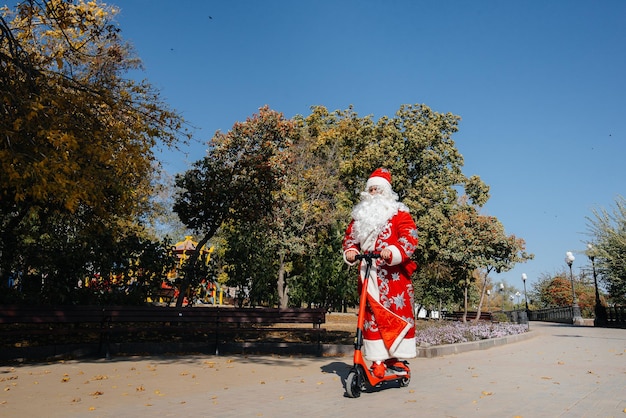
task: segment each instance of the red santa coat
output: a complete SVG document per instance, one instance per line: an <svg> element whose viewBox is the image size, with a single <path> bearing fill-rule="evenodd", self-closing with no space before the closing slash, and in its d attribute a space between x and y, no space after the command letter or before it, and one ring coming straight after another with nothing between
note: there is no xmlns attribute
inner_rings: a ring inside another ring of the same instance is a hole
<svg viewBox="0 0 626 418"><path fill-rule="evenodd" d="M371 248L362 248L353 230L354 220L350 223L346 231L343 243L344 257L347 250L379 252L385 248L391 249L392 256L390 260L375 259L368 283L368 306L366 310L363 334L364 342L364 357L370 361L385 360L389 358L412 358L416 356L413 286L410 277L418 266L410 259L418 244L417 228L409 213L401 209L393 215L379 233ZM359 293L361 289L367 265L362 260L360 270Z"/></svg>

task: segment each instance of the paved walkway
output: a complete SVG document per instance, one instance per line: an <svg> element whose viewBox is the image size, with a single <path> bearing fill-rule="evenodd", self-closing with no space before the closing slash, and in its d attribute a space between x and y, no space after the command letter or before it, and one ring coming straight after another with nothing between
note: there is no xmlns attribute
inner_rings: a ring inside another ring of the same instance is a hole
<svg viewBox="0 0 626 418"><path fill-rule="evenodd" d="M458 417L626 417L626 330L593 328L531 322L532 337L493 347L430 358L421 357L411 361L412 381L406 388L391 387L353 399L345 397L343 385L351 364L351 357L205 356L130 358L8 367L0 367L0 384L4 390L0 395L0 417L143 417L149 415L161 417L362 417L371 416Z"/></svg>

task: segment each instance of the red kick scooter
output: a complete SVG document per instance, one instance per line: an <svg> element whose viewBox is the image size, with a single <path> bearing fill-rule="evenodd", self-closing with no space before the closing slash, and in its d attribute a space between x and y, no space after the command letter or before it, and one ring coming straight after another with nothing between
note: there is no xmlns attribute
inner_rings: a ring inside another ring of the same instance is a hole
<svg viewBox="0 0 626 418"><path fill-rule="evenodd" d="M367 364L362 354L364 320L367 301L367 285L373 260L381 256L377 253L364 253L356 256L356 260L365 260L366 264L365 276L361 288L357 327L354 347L355 347L353 365L346 379L345 388L347 396L351 398L355 398L359 397L361 392L374 388L382 386L384 382L397 381L401 387L407 387L410 381L410 370L406 361L385 362L387 366L387 369L384 377L380 378L374 375Z"/></svg>

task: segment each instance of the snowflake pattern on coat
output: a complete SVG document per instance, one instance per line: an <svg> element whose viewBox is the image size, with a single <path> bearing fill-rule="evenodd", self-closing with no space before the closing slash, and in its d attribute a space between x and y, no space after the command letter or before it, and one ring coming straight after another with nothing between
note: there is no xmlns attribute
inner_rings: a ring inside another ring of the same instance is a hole
<svg viewBox="0 0 626 418"><path fill-rule="evenodd" d="M405 211L398 211L381 230L376 240L374 251L379 252L386 248L391 249L394 256L389 264L381 259L375 259L375 267L379 301L383 306L396 314L412 325L415 324L414 315L414 293L410 276L417 267L414 262L410 259L417 247L418 241L418 231L409 213ZM363 334L365 340L380 340L381 336L373 313L368 309L366 313ZM354 249L361 252L360 244L352 230L354 220L348 227L344 239L343 246L344 252L350 249ZM415 338L414 325L405 337L409 339ZM359 293L361 290L361 281L359 281Z"/></svg>

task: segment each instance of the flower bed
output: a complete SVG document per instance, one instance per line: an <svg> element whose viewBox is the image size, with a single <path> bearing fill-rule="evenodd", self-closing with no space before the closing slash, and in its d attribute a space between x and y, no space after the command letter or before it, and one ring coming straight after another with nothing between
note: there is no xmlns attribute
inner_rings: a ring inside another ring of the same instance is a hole
<svg viewBox="0 0 626 418"><path fill-rule="evenodd" d="M418 346L428 346L460 343L479 340L495 338L524 333L528 330L527 325L515 324L503 322L499 323L493 323L484 321L480 321L476 324L472 323L465 323L456 321L434 322L428 322L418 325L416 332L416 341Z"/></svg>

